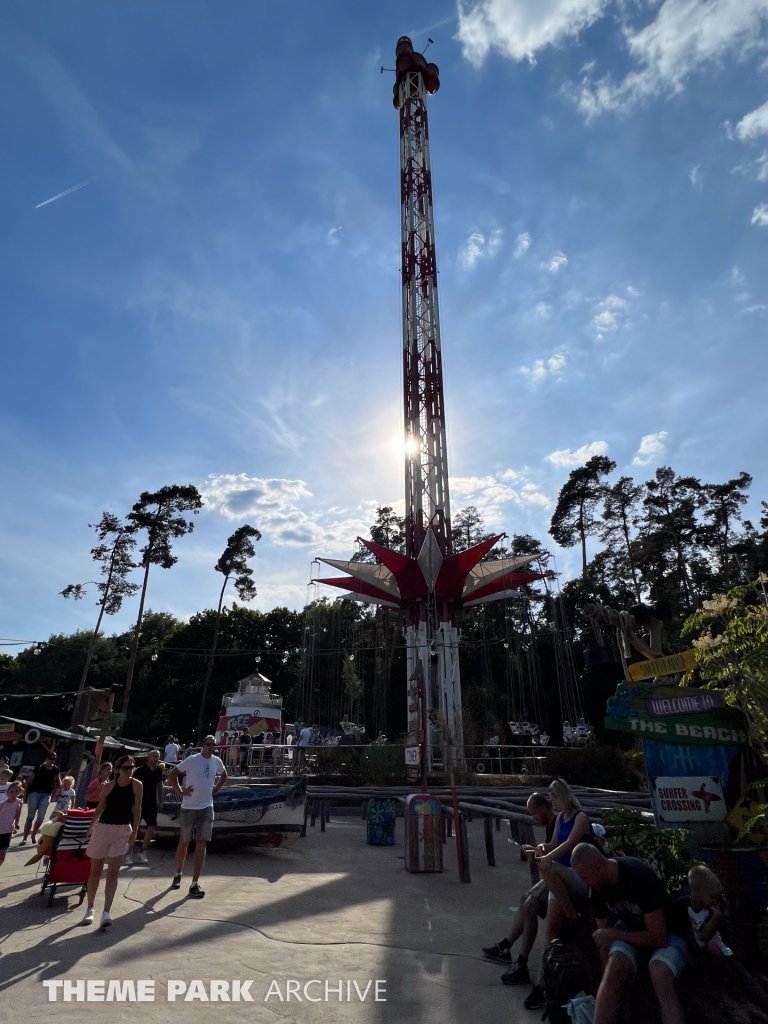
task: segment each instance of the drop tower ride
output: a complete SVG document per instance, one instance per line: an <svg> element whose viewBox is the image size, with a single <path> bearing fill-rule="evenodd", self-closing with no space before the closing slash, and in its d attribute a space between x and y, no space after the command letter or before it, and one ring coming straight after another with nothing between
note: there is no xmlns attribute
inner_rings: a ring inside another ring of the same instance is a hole
<svg viewBox="0 0 768 1024"><path fill-rule="evenodd" d="M401 36L396 45L396 79L392 94L400 125L401 241L404 439L405 449L405 550L403 554L362 539L378 564L319 559L349 576L320 579L322 583L344 589L348 598L404 610L407 654L408 745L411 765L420 764L424 772L452 767L463 760L463 726L456 613L461 608L503 598L523 584L541 578L539 573L517 572L536 556L481 561L504 535L497 535L471 548L454 554L452 542L432 185L426 98L439 90L439 68L413 49L410 38Z"/></svg>

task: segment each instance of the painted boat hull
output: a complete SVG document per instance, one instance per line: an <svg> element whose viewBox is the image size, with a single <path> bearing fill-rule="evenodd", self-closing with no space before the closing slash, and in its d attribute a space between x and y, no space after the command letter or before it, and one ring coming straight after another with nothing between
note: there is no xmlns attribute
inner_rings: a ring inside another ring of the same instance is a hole
<svg viewBox="0 0 768 1024"><path fill-rule="evenodd" d="M307 778L301 778L297 782L285 785L271 785L267 784L224 786L214 797L213 841L238 839L253 845L277 848L290 846L296 841L302 829L307 790ZM163 808L158 814L157 836L173 838L178 836L180 824L179 816L181 797L166 785Z"/></svg>

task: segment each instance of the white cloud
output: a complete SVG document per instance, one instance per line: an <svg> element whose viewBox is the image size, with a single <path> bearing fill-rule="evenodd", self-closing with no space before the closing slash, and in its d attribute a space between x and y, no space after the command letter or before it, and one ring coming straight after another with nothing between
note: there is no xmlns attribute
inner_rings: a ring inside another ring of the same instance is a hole
<svg viewBox="0 0 768 1024"><path fill-rule="evenodd" d="M748 141L756 138L761 135L768 134L768 101L756 109L744 116L737 124L735 130L736 136L742 141Z"/></svg>
<svg viewBox="0 0 768 1024"><path fill-rule="evenodd" d="M660 458L664 453L666 449L665 442L667 435L667 431L661 431L656 433L645 435L641 438L640 446L633 460L633 465L646 466L653 460Z"/></svg>
<svg viewBox="0 0 768 1024"><path fill-rule="evenodd" d="M730 274L731 282L734 284L739 284L743 283L745 279L744 276L737 266L734 266L731 270Z"/></svg>
<svg viewBox="0 0 768 1024"><path fill-rule="evenodd" d="M609 74L595 82L584 76L578 87L569 89L579 108L588 120L607 110L625 112L638 102L660 95L672 95L683 90L685 81L693 72L706 65L717 65L729 53L742 60L764 47L762 24L768 16L768 0L664 0L653 22L638 31L625 27L626 48L639 67L629 72L622 82L614 83Z"/></svg>
<svg viewBox="0 0 768 1024"><path fill-rule="evenodd" d="M451 477L449 482L453 498L452 503L455 512L460 506L475 505L485 520L486 526L493 529L501 526L504 519L504 505L511 503L521 506L531 506L550 507L552 503L551 499L541 492L536 484L529 481L518 489L510 487L503 481L520 479L520 474L508 468L494 476L476 477Z"/></svg>
<svg viewBox="0 0 768 1024"><path fill-rule="evenodd" d="M551 306L544 302L538 302L534 308L535 315L543 319L547 319L551 314Z"/></svg>
<svg viewBox="0 0 768 1024"><path fill-rule="evenodd" d="M751 225L768 226L768 204L762 203L754 209L751 221Z"/></svg>
<svg viewBox="0 0 768 1024"><path fill-rule="evenodd" d="M459 257L464 267L470 269L480 260L491 259L496 255L501 245L503 233L501 229L495 229L488 238L479 232L473 232L469 237Z"/></svg>
<svg viewBox="0 0 768 1024"><path fill-rule="evenodd" d="M276 478L264 479L241 474L213 474L208 477L200 489L207 506L230 520L249 520L262 532L265 542L280 546L298 547L311 545L320 550L338 551L353 550L355 537L366 532L370 516L369 510L359 509L356 515L350 515L346 509L330 509L323 513L302 507L312 496L304 481Z"/></svg>
<svg viewBox="0 0 768 1024"><path fill-rule="evenodd" d="M513 253L514 258L518 259L524 255L530 247L532 240L531 236L527 231L522 233L518 234L515 240L515 245Z"/></svg>
<svg viewBox="0 0 768 1024"><path fill-rule="evenodd" d="M595 455L606 455L608 448L607 442L601 440L592 442L575 450L565 449L553 452L547 456L547 460L560 467L566 467L582 465Z"/></svg>
<svg viewBox="0 0 768 1024"><path fill-rule="evenodd" d="M610 294L596 306L597 311L592 322L598 340L602 339L607 333L611 333L619 329L623 320L623 315L628 306L628 301L614 294Z"/></svg>
<svg viewBox="0 0 768 1024"><path fill-rule="evenodd" d="M519 370L532 381L537 382L544 380L547 376L560 374L567 364L564 355L558 354L551 357L547 361L540 359L535 361L531 367L522 366Z"/></svg>
<svg viewBox="0 0 768 1024"><path fill-rule="evenodd" d="M700 172L700 165L697 165L689 170L688 175L690 181L693 186L701 187L702 181L702 176Z"/></svg>
<svg viewBox="0 0 768 1024"><path fill-rule="evenodd" d="M477 67L481 65L491 49L496 49L503 55L517 61L527 59L534 64L536 52L549 45L557 45L565 39L574 36L597 19L609 5L610 0L528 0L522 3L517 0L476 0L470 3L459 0L459 29L456 37L461 44L464 57Z"/></svg>
<svg viewBox="0 0 768 1024"><path fill-rule="evenodd" d="M565 254L560 251L556 251L544 265L550 273L556 273L564 266L568 264L568 260Z"/></svg>

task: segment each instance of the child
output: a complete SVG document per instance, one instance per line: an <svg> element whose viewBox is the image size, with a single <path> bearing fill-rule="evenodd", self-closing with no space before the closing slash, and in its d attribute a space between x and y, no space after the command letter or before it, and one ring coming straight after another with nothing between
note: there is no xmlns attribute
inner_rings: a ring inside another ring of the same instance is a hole
<svg viewBox="0 0 768 1024"><path fill-rule="evenodd" d="M62 787L52 812L49 820L53 821L59 813L66 814L74 805L76 795L74 787L75 780L73 776L68 775L63 777L62 782Z"/></svg>
<svg viewBox="0 0 768 1024"><path fill-rule="evenodd" d="M13 772L10 768L5 768L0 771L0 795L5 796L13 778Z"/></svg>
<svg viewBox="0 0 768 1024"><path fill-rule="evenodd" d="M11 837L18 829L23 803L22 797L23 789L19 783L11 783L5 795L6 799L0 802L0 867L4 862L7 850L10 844Z"/></svg>
<svg viewBox="0 0 768 1024"><path fill-rule="evenodd" d="M730 983L741 987L757 1005L768 1010L768 1000L760 987L752 976L733 954L733 950L727 946L722 937L720 929L728 925L727 910L722 884L714 872L703 864L692 866L688 874L690 896L681 896L676 901L676 905L685 915L685 922L681 919L680 924L687 924L689 937L705 957L709 955L715 958L720 967L719 971ZM714 968L715 959L709 963Z"/></svg>
<svg viewBox="0 0 768 1024"><path fill-rule="evenodd" d="M688 923L691 929L695 943L698 948L705 948L715 956L732 956L733 952L724 942L719 931L726 918L726 911L722 886L716 875L706 865L696 865L690 869L688 876L690 895L687 905Z"/></svg>

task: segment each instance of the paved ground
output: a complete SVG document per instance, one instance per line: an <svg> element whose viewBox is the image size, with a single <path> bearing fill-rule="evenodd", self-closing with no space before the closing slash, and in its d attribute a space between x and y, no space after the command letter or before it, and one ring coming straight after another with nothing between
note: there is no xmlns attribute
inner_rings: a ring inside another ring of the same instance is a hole
<svg viewBox="0 0 768 1024"><path fill-rule="evenodd" d="M445 874L412 876L403 869L401 819L395 848L368 848L360 817L336 817L322 834L318 825L290 850L264 851L241 849L209 856L204 879L207 898L195 902L168 888L172 871L172 848L152 850L149 867L123 868L113 910L114 926L105 934L78 926L82 915L74 899L58 898L49 910L40 895L34 867L22 866L30 854L15 840L0 874L0 1004L18 1020L87 1021L108 1013L112 1019L146 1022L194 1020L214 1008L207 1002L167 1001L169 981L251 980L252 1002L228 1003L226 1021L385 1022L416 1020L430 1024L465 1024L476 1021L538 1021L541 1017L521 1007L528 989L508 989L498 982L503 968L483 960L479 948L498 940L508 927L521 893L530 884L528 871L504 831L495 833L497 868L486 865L481 822L469 824L473 884L461 885L456 872L455 839L445 846ZM155 980L155 1002L109 1004L69 1001L48 1002L44 979ZM303 984L313 979L342 987L342 1002L334 990L326 1003L323 985L309 986L308 993L322 1002L285 1001L288 980ZM363 994L368 981L380 979L380 1002L373 1002L373 984L361 1004L354 982Z"/></svg>

